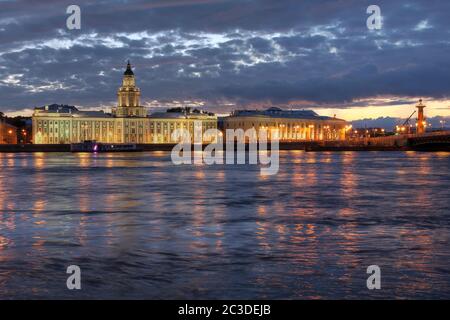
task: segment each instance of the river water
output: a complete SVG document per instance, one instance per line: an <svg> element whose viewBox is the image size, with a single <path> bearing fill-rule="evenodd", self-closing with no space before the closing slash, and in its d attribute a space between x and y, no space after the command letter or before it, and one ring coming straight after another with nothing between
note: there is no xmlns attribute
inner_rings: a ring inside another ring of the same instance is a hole
<svg viewBox="0 0 450 320"><path fill-rule="evenodd" d="M0 299L84 298L193 299L318 299L427 298L450 300L450 153L378 152L307 153L298 151L281 151L278 175L261 176L259 165L173 165L168 152L108 154L70 154L66 153L0 154ZM70 264L81 267L81 290L68 290L66 269ZM377 264L381 271L381 290L368 290L366 268Z"/></svg>

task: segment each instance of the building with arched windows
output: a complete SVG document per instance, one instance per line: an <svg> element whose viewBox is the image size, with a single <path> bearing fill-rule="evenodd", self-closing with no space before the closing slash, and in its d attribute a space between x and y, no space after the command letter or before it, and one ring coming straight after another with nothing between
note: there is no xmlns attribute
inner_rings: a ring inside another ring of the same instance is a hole
<svg viewBox="0 0 450 320"><path fill-rule="evenodd" d="M112 108L111 113L106 113L102 111L82 111L73 106L61 105L52 105L36 108L32 117L33 137L33 144L63 144L78 143L88 140L95 140L102 143L136 143L140 144L151 143L174 143L179 141L171 136L176 129L184 129L189 130L190 136L194 137L194 122L201 121L203 131L210 129L217 128L217 118L214 114L198 111L192 112L187 108L176 112L158 113L149 116L145 107L140 104L140 90L136 85L136 79L129 62L123 76L122 84L117 93L118 100L116 107Z"/></svg>
<svg viewBox="0 0 450 320"><path fill-rule="evenodd" d="M140 104L141 91L136 85L136 78L129 62L123 75L122 84L118 90L117 97L117 106L112 108L111 113L106 113L102 111L82 111L73 106L61 105L51 105L35 109L32 119L33 143L38 144L63 144L78 143L88 140L95 140L102 143L135 143L139 144L154 143L177 143L180 139L174 139L173 134L176 129L186 129L193 140L195 128L200 122L203 132L209 129L216 129L218 125L217 117L213 114L187 108L179 108L147 115L147 109ZM281 141L341 140L345 139L347 125L346 121L332 117L320 116L312 110L284 110L274 107L266 110L236 110L228 117L221 119L221 129L240 129L247 130L253 128L257 131L263 129L270 135L273 130L277 129L277 135ZM215 137L209 136L203 141L207 143L213 141Z"/></svg>
<svg viewBox="0 0 450 320"><path fill-rule="evenodd" d="M257 132L263 128L270 136L272 131L276 130L280 141L300 141L323 140L344 140L348 128L345 120L339 119L334 117L320 116L312 110L283 110L277 107L273 107L266 110L236 110L228 117L224 118L221 122L221 127L223 130L230 129L241 129L246 130L254 128Z"/></svg>

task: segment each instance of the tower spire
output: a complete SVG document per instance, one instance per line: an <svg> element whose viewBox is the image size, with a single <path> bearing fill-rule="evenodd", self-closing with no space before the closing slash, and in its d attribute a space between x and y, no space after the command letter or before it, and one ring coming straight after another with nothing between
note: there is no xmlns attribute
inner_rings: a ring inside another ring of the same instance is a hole
<svg viewBox="0 0 450 320"><path fill-rule="evenodd" d="M131 67L130 61L128 60L126 71L125 70L124 75L134 75L134 74Z"/></svg>
<svg viewBox="0 0 450 320"><path fill-rule="evenodd" d="M146 111L144 107L140 105L140 89L136 85L136 81L134 73L133 73L130 61L128 59L127 65L122 81L122 85L118 91L118 103L117 107L114 112L115 117L146 117Z"/></svg>

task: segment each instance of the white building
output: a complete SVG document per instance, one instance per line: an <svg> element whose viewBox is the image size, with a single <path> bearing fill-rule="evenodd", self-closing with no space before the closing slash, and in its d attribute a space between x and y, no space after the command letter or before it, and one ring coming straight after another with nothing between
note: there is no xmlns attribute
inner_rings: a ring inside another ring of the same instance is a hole
<svg viewBox="0 0 450 320"><path fill-rule="evenodd" d="M78 143L87 140L94 140L105 143L176 143L172 138L173 131L178 128L184 128L189 130L191 137L193 137L194 121L201 121L203 130L217 128L217 117L213 114L201 112L190 112L189 108L181 112L173 112L159 113L148 116L146 108L140 105L140 90L136 85L135 76L128 62L121 86L118 91L118 105L112 109L111 115L100 111L81 111L72 106L51 105L35 109L32 119L33 139L33 144L61 144Z"/></svg>

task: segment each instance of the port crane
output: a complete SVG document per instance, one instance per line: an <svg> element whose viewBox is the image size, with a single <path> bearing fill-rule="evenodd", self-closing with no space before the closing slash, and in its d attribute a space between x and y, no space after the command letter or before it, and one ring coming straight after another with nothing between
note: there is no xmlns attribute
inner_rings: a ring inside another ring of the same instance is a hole
<svg viewBox="0 0 450 320"><path fill-rule="evenodd" d="M406 121L402 124L403 125L396 129L399 130L400 128L400 131L408 131L406 132L411 133L410 130L410 120L412 117L416 112L416 110L405 120Z"/></svg>

